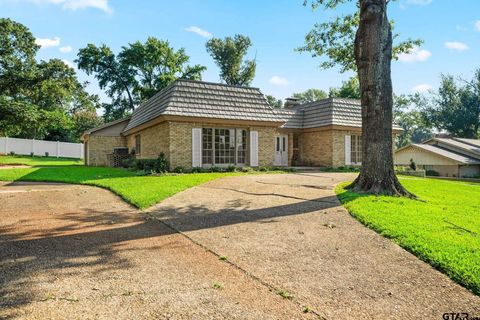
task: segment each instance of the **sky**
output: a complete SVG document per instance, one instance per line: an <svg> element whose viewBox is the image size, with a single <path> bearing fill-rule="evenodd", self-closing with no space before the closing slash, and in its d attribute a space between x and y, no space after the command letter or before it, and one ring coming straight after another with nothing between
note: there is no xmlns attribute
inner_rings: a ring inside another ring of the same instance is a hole
<svg viewBox="0 0 480 320"><path fill-rule="evenodd" d="M219 70L205 49L205 42L211 37L221 37L232 36L238 33L249 36L253 44L247 56L248 60L256 57L257 65L256 76L251 86L261 88L263 93L270 94L282 99L310 88L327 89L337 86L350 77L351 73L342 74L336 69L323 70L319 66L323 58L312 58L309 54L296 52L295 48L302 46L305 36L315 23L324 22L346 11L349 7L335 11L315 10L303 6L303 0L136 0L0 0L0 16L10 18L27 26L42 47L37 55L39 59L60 58L73 67L77 52L89 43L108 45L116 53L124 46L137 40L144 41L150 36L169 41L175 49L184 48L190 57L190 63L204 65L208 70L202 74L204 81L220 82ZM389 3L389 18L395 20L395 29L400 35L399 39L418 38L424 40L424 44L392 63L392 76L394 92L398 94L429 91L438 88L441 73L467 78L472 77L475 69L480 67L480 0L399 0ZM106 102L106 97L93 78L77 70L80 81L90 81L88 92L98 94Z"/></svg>

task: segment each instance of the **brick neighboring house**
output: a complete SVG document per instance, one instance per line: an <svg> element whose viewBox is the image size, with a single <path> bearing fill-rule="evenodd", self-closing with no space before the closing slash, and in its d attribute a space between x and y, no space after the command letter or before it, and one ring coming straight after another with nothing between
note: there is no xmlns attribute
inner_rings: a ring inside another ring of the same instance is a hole
<svg viewBox="0 0 480 320"><path fill-rule="evenodd" d="M157 158L162 151L170 162L171 169L180 166L187 168L231 165L264 166L279 165L333 166L356 165L361 164L361 106L358 100L331 98L307 104L300 105L293 99L287 99L284 109L274 109L269 106L264 96L259 89L188 80L177 80L170 86L159 92L135 110L130 117L123 119L86 131L82 137L85 144L85 165L104 166L111 165L108 155L113 153L115 148L122 148L130 153L135 153L137 158ZM402 129L395 127L393 132L398 132Z"/></svg>

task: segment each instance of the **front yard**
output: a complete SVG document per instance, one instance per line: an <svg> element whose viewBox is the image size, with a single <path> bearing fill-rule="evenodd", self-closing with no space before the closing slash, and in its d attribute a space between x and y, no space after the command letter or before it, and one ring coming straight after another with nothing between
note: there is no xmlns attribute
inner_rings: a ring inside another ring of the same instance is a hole
<svg viewBox="0 0 480 320"><path fill-rule="evenodd" d="M87 167L78 165L73 160L66 159L15 157L0 157L0 163L38 165L40 167L3 169L0 170L0 181L25 181L58 182L91 185L108 189L119 195L126 201L141 209L144 209L174 194L194 186L222 177L241 174L239 173L201 173L177 175L147 176L139 176L134 172L119 168L93 167Z"/></svg>
<svg viewBox="0 0 480 320"><path fill-rule="evenodd" d="M336 190L340 200L350 213L364 224L375 230L384 236L390 238L401 246L446 274L478 295L480 291L480 184L476 183L459 182L405 177L400 180L408 189L418 196L420 200L412 200L404 198L359 195L344 189L345 184L337 186Z"/></svg>

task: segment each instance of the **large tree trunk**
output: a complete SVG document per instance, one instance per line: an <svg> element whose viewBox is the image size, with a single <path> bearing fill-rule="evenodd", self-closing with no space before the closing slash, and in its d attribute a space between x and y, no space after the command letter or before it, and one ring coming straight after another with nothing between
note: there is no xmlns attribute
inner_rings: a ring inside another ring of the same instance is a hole
<svg viewBox="0 0 480 320"><path fill-rule="evenodd" d="M393 162L392 119L393 97L391 77L392 39L391 27L387 17L387 0L360 0L360 21L355 40L355 56L360 84L362 108L362 166L359 176L350 187L356 192L391 195L412 196L400 183L395 175Z"/></svg>

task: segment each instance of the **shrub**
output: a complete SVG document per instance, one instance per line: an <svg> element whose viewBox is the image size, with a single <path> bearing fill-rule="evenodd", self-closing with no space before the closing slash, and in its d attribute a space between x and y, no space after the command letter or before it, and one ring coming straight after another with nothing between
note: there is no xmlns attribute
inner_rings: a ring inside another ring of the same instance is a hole
<svg viewBox="0 0 480 320"><path fill-rule="evenodd" d="M417 169L417 167L415 161L412 159L410 159L410 163L409 166L411 170L416 171Z"/></svg>
<svg viewBox="0 0 480 320"><path fill-rule="evenodd" d="M429 176L440 176L439 172L438 172L434 170L426 170L426 175Z"/></svg>
<svg viewBox="0 0 480 320"><path fill-rule="evenodd" d="M178 173L185 173L186 171L186 169L185 168L181 166L178 166L174 168L173 172Z"/></svg>
<svg viewBox="0 0 480 320"><path fill-rule="evenodd" d="M122 162L122 167L127 168L134 168L135 166L135 160L134 158L130 158L128 159L123 159Z"/></svg>
<svg viewBox="0 0 480 320"><path fill-rule="evenodd" d="M230 165L226 168L227 172L235 172L237 169L235 166L231 165Z"/></svg>
<svg viewBox="0 0 480 320"><path fill-rule="evenodd" d="M254 170L253 168L248 166L245 166L241 168L241 171L244 172L253 172Z"/></svg>
<svg viewBox="0 0 480 320"><path fill-rule="evenodd" d="M258 170L262 172L266 172L269 171L269 168L265 166L260 166Z"/></svg>
<svg viewBox="0 0 480 320"><path fill-rule="evenodd" d="M204 172L204 169L201 167L194 167L191 169L191 173L200 173Z"/></svg>
<svg viewBox="0 0 480 320"><path fill-rule="evenodd" d="M210 172L220 172L223 170L219 167L213 166L209 168L210 170Z"/></svg>
<svg viewBox="0 0 480 320"><path fill-rule="evenodd" d="M31 152L30 155L30 157L34 157L34 152Z"/></svg>
<svg viewBox="0 0 480 320"><path fill-rule="evenodd" d="M154 168L157 172L162 173L168 172L169 170L169 164L167 159L164 153L162 151L156 161L155 168Z"/></svg>
<svg viewBox="0 0 480 320"><path fill-rule="evenodd" d="M45 157L49 157L49 152L45 152Z"/></svg>

